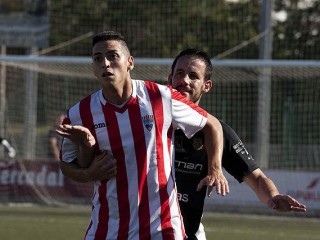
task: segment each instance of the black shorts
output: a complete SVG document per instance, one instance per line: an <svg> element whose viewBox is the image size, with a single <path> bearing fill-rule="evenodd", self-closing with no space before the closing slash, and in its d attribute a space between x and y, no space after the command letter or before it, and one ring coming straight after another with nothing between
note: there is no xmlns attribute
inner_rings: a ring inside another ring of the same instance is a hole
<svg viewBox="0 0 320 240"><path fill-rule="evenodd" d="M183 217L183 220L186 233L188 238L186 239L191 240L197 240L196 234L199 228L200 223L202 218L203 210L190 207L183 204L181 204L180 207L181 213Z"/></svg>

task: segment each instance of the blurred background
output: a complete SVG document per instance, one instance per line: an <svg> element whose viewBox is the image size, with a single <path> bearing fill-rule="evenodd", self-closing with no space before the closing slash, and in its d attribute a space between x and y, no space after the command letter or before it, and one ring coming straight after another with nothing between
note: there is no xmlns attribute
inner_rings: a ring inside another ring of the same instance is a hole
<svg viewBox="0 0 320 240"><path fill-rule="evenodd" d="M90 184L77 184L63 177L58 167L58 161L52 146L59 145L59 140L52 131L59 122L60 116L74 103L99 88L99 84L92 74L90 54L92 35L105 30L119 31L124 35L135 59L135 67L132 73L133 78L154 81L166 84L173 58L186 47L196 47L209 52L214 66L214 89L202 100L202 107L234 128L259 165L275 182L283 194L289 194L309 207L305 216L320 216L320 20L320 0L214 0L182 0L159 1L149 0L66 0L55 1L39 0L0 0L0 137L8 140L16 154L10 156L5 148L0 148L0 203L30 202L50 205L73 204L89 204L92 190ZM229 177L231 192L228 197L209 199L205 202L207 211L258 212L272 214L271 210L264 207L248 189Z"/></svg>

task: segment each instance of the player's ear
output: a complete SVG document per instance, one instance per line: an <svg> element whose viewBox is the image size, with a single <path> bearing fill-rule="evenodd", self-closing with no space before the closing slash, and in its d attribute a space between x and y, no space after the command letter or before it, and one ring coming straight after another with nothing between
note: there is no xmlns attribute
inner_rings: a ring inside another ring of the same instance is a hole
<svg viewBox="0 0 320 240"><path fill-rule="evenodd" d="M206 80L203 88L203 92L206 93L210 91L213 86L213 84L212 80L208 79L210 80Z"/></svg>
<svg viewBox="0 0 320 240"><path fill-rule="evenodd" d="M172 85L172 73L170 73L168 77L168 81L167 81L169 85Z"/></svg>
<svg viewBox="0 0 320 240"><path fill-rule="evenodd" d="M128 69L129 71L133 70L134 66L134 60L133 56L130 56L128 59Z"/></svg>

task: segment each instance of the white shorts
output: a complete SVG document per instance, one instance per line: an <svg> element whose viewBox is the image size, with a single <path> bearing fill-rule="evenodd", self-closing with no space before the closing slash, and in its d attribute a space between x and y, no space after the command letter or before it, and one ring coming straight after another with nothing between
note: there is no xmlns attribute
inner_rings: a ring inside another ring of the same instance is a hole
<svg viewBox="0 0 320 240"><path fill-rule="evenodd" d="M200 222L199 228L196 234L197 239L200 240L206 240L206 237L203 224Z"/></svg>

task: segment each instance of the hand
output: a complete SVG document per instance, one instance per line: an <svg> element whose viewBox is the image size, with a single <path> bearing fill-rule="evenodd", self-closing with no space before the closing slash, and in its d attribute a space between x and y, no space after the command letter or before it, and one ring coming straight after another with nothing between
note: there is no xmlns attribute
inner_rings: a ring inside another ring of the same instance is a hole
<svg viewBox="0 0 320 240"><path fill-rule="evenodd" d="M306 206L300 203L289 195L277 195L273 197L268 201L268 206L273 209L280 212L286 212L290 211L299 212L305 212L306 210Z"/></svg>
<svg viewBox="0 0 320 240"><path fill-rule="evenodd" d="M69 138L71 141L77 145L82 146L90 147L94 146L96 142L93 135L91 134L90 130L85 127L78 125L73 126L66 124L62 125L59 125L57 129L56 130L57 133L63 137Z"/></svg>
<svg viewBox="0 0 320 240"><path fill-rule="evenodd" d="M103 151L100 155L96 156L95 158L87 170L87 172L88 180L91 181L108 180L115 176L116 176L117 170L116 160L110 153L109 155L107 151Z"/></svg>
<svg viewBox="0 0 320 240"><path fill-rule="evenodd" d="M204 187L202 186L207 185L207 196L210 197L212 193L213 187L216 186L216 192L221 195L224 196L229 193L229 187L228 182L223 174L224 173L220 170L216 171L212 171L214 172L210 175L208 175L200 181L197 187L197 191L199 191Z"/></svg>

